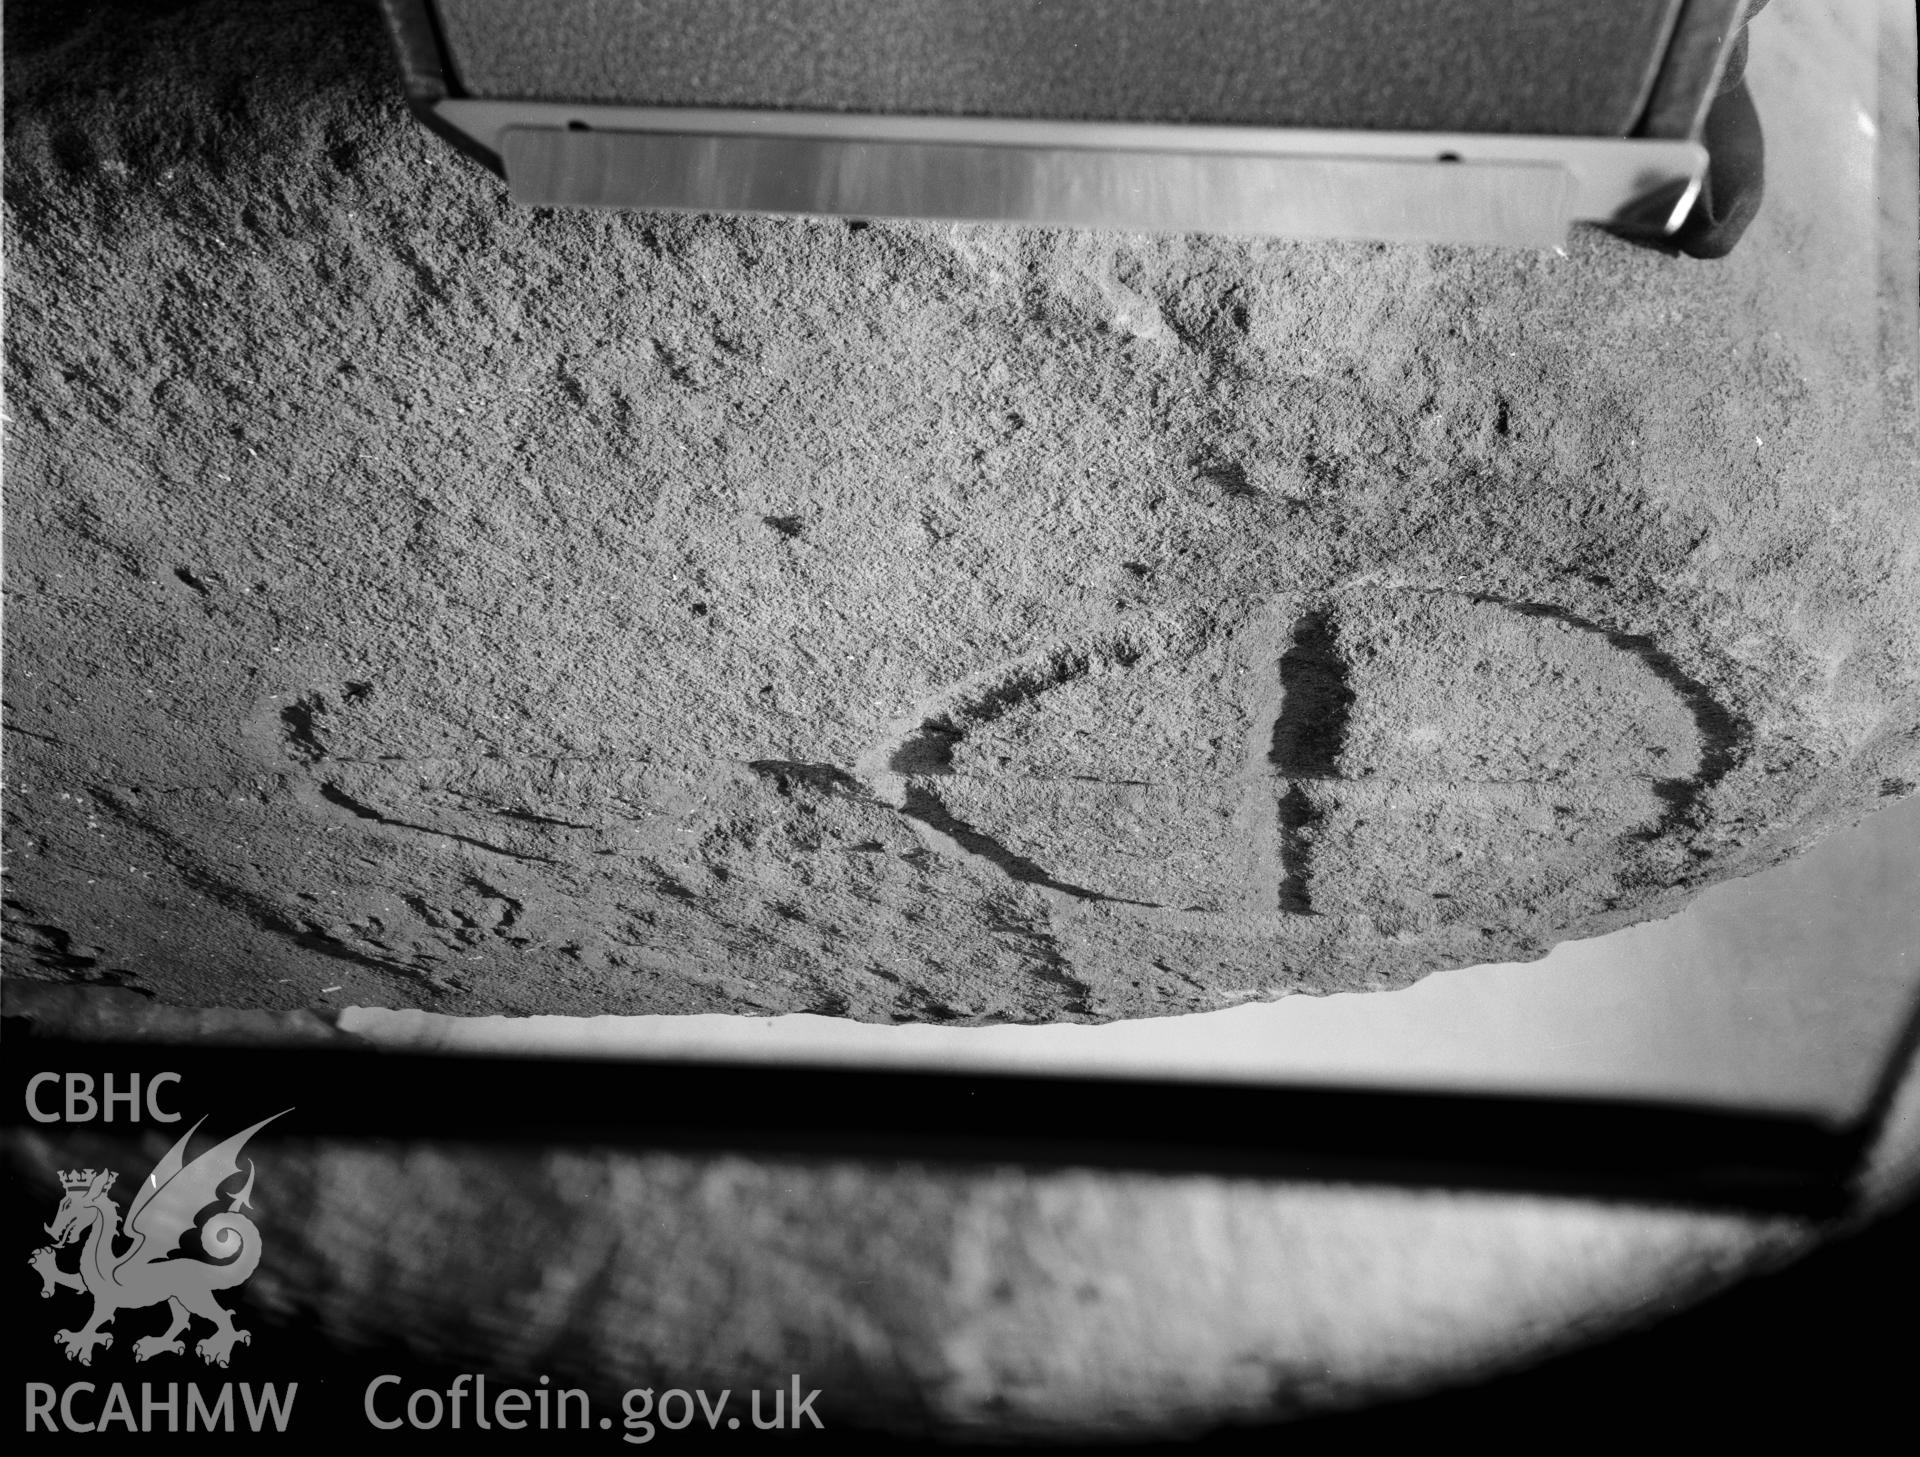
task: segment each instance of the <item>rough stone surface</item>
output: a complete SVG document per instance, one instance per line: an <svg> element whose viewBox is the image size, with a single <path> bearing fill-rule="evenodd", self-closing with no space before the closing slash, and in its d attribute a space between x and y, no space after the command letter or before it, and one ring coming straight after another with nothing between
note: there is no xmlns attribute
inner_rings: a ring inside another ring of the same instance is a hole
<svg viewBox="0 0 1920 1457"><path fill-rule="evenodd" d="M10 14L6 57L8 929L19 974L121 982L185 1004L294 1008L318 999L472 1012L825 1012L873 1020L1028 1021L1161 1015L1298 992L1383 988L1670 912L1701 884L1764 866L1920 779L1920 553L1907 341L1875 321L1873 220L1835 232L1832 197L1777 191L1733 258L1700 264L1582 232L1562 255L787 220L528 212L407 118L369 7L284 2ZM1819 51L1756 48L1751 84L1825 94Z"/></svg>

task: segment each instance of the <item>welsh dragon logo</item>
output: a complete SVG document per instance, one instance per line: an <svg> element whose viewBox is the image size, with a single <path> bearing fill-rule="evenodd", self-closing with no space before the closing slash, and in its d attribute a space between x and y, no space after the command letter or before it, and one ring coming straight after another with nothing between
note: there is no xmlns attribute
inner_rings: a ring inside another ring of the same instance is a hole
<svg viewBox="0 0 1920 1457"><path fill-rule="evenodd" d="M135 1360L144 1361L163 1353L184 1354L182 1334L197 1315L216 1327L195 1348L203 1360L226 1368L235 1343L251 1344L249 1332L235 1328L230 1312L214 1299L214 1292L243 1284L258 1265L263 1243L255 1223L237 1211L249 1206L254 1168L249 1159L245 1185L229 1197L219 1187L239 1174L238 1153L256 1132L291 1109L254 1124L187 1163L184 1152L200 1122L178 1140L143 1182L127 1210L124 1232L110 1191L117 1177L113 1171L76 1170L61 1173L65 1193L52 1223L44 1227L55 1243L36 1250L28 1262L42 1278L44 1299L61 1286L93 1295L94 1308L84 1328L56 1333L69 1358L90 1366L95 1347L110 1347L113 1337L103 1329L122 1310L167 1303L172 1321L164 1334L144 1336L134 1342ZM76 1271L62 1270L56 1262L61 1249L84 1238ZM182 1238L197 1228L200 1246L210 1258L194 1258L180 1251ZM201 1212L230 1197L225 1211Z"/></svg>

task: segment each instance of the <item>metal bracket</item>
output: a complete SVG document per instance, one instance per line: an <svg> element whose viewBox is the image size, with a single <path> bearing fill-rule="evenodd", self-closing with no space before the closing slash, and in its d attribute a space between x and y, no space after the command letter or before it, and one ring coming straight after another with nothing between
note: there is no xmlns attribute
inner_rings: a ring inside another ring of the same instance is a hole
<svg viewBox="0 0 1920 1457"><path fill-rule="evenodd" d="M445 98L431 103L438 120L502 159L514 201L528 206L629 208L938 220L1549 248L1560 245L1573 222L1631 223L1664 234L1678 227L1698 193L1707 155L1695 141L1321 130L619 106Z"/></svg>

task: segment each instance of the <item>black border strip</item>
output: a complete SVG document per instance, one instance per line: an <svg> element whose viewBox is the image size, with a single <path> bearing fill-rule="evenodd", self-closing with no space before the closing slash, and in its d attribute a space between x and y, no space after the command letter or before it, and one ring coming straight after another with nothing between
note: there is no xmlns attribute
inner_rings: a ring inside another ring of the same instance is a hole
<svg viewBox="0 0 1920 1457"><path fill-rule="evenodd" d="M244 1093L248 1119L293 1106L276 1136L442 1140L490 1144L587 1145L961 1164L1017 1164L1538 1193L1814 1217L1843 1215L1866 1145L1860 1133L1803 1116L1651 1101L764 1065L442 1056L342 1048L241 1048L71 1041L33 1036L30 1023L8 1018L4 1038L15 1089L6 1099L6 1126L37 1129L19 1089L37 1072L178 1072L181 1111L196 1107L195 1089L220 1088L223 1107Z"/></svg>

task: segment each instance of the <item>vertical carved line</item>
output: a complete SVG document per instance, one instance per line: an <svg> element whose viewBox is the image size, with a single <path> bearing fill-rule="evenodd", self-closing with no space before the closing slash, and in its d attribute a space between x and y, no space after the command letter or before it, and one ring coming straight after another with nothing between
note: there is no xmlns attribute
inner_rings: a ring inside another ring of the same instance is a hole
<svg viewBox="0 0 1920 1457"><path fill-rule="evenodd" d="M1277 825L1281 876L1277 892L1277 909L1294 914L1313 914L1311 831L1318 815L1301 781L1337 779L1355 696L1350 684L1348 665L1339 650L1333 613L1323 610L1309 613L1295 625L1290 648L1279 659L1281 698L1267 759L1279 777L1291 781L1280 799Z"/></svg>

